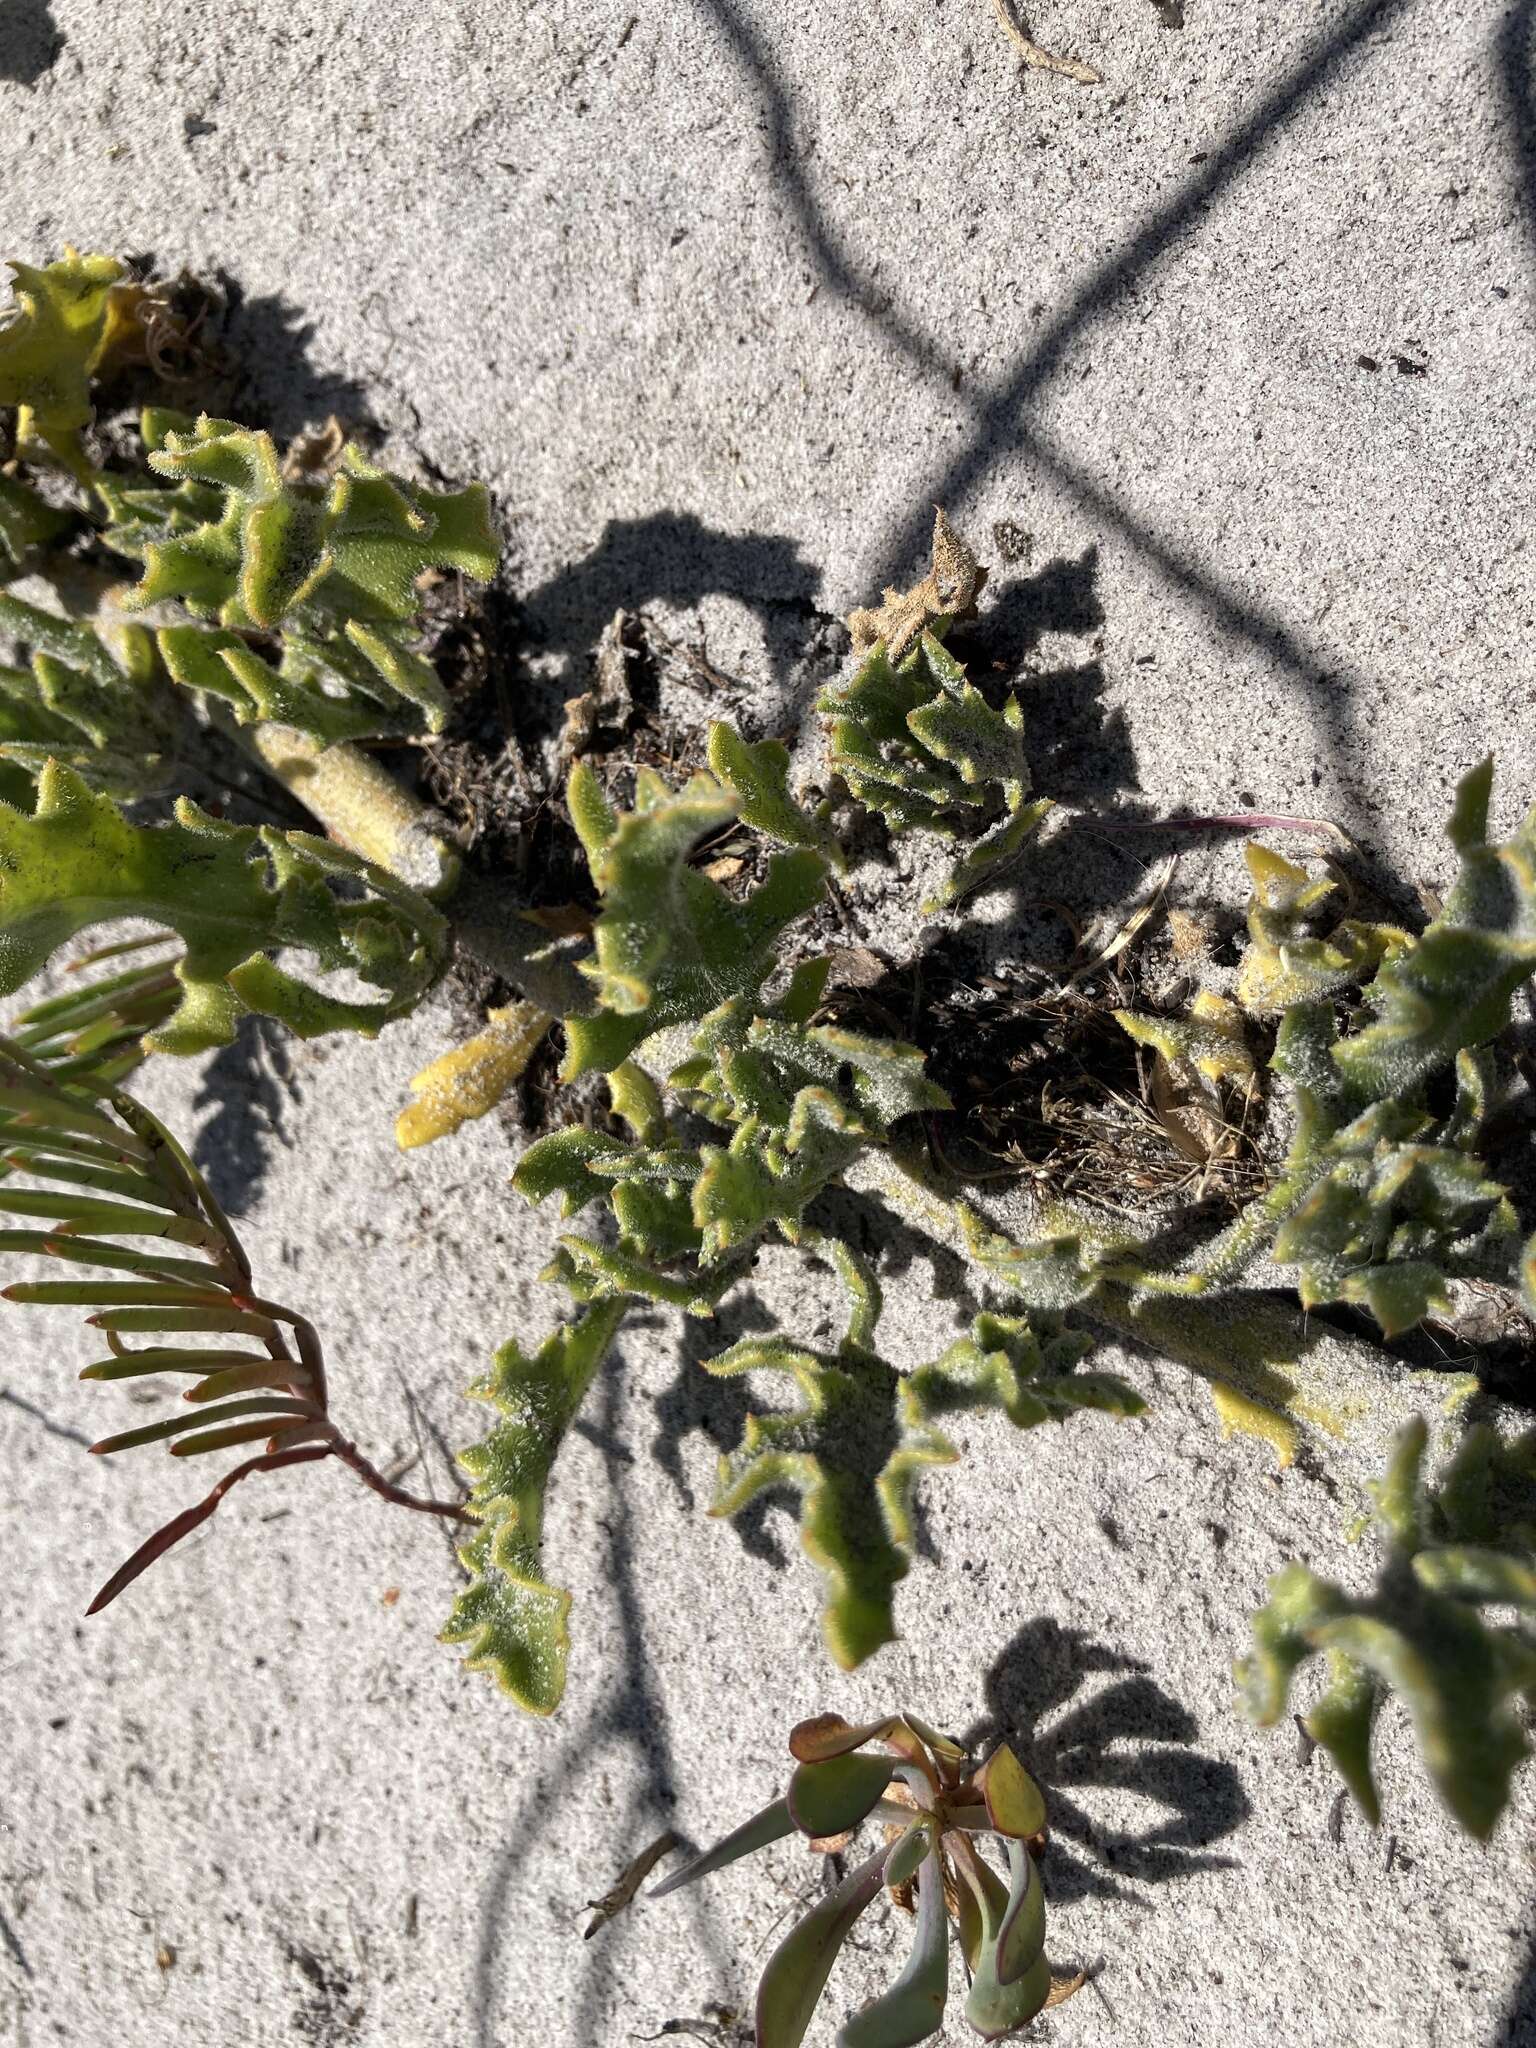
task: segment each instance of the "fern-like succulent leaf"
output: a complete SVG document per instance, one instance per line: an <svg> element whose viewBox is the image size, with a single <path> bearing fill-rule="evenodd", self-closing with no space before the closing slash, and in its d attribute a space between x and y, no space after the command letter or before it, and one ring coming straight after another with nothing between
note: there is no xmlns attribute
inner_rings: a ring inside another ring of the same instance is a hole
<svg viewBox="0 0 1536 2048"><path fill-rule="evenodd" d="M205 625L169 624L158 631L161 654L175 682L224 702L240 723L280 722L324 743L442 730L449 704L437 674L414 646L421 603L416 582L428 571L456 570L481 579L494 573L498 553L482 486L442 494L389 475L348 446L330 484L292 480L268 435L204 416L194 421L150 412L141 425L151 467L168 481L159 489L104 479L98 488L109 514L105 542L142 564L142 576L127 600L144 608L174 600ZM281 634L275 651L262 638Z"/></svg>
<svg viewBox="0 0 1536 2048"><path fill-rule="evenodd" d="M110 647L102 633L86 622L64 618L0 592L0 633L30 651L30 670L0 667L0 758L17 763L34 779L51 758L71 768L92 786L129 799L160 791L168 779L173 751L187 752L187 731L158 662L152 637L140 625L121 625L112 630Z"/></svg>
<svg viewBox="0 0 1536 2048"><path fill-rule="evenodd" d="M1366 994L1373 1020L1338 1043L1333 1055L1351 1087L1368 1099L1403 1098L1464 1049L1485 1043L1509 1025L1512 995L1536 970L1536 807L1506 844L1488 845L1487 831L1493 767L1491 757L1466 776L1459 786L1449 833L1460 862L1460 872L1440 914L1415 942L1386 960Z"/></svg>
<svg viewBox="0 0 1536 2048"><path fill-rule="evenodd" d="M875 1347L882 1300L873 1273L844 1246L833 1242L832 1253L852 1300L849 1329L833 1354L800 1349L779 1338L743 1340L705 1363L705 1369L722 1378L760 1371L792 1377L803 1399L800 1408L750 1415L740 1447L722 1457L713 1514L729 1515L766 1490L783 1487L799 1495L802 1545L825 1579L824 1635L835 1660L850 1669L895 1636L893 1591L909 1569L915 1491L925 1472L959 1456L938 1422L951 1414L998 1408L1023 1429L1088 1407L1127 1417L1143 1411L1141 1397L1114 1376L1075 1374L1086 1340L1061 1334L1040 1342L1024 1320L986 1315L937 1361L904 1374L884 1362Z"/></svg>
<svg viewBox="0 0 1536 2048"><path fill-rule="evenodd" d="M1048 800L1026 801L1031 779L1022 741L1022 711L1012 695L998 711L974 688L933 631L923 631L906 657L893 661L884 641L876 641L849 679L824 691L817 707L829 721L829 762L857 801L878 812L895 834L921 828L971 844L923 910L946 908L1009 859L1050 808Z"/></svg>
<svg viewBox="0 0 1536 2048"><path fill-rule="evenodd" d="M1325 938L1311 934L1309 927L1316 910L1336 888L1331 880L1311 880L1305 870L1258 843L1250 842L1243 851L1253 887L1248 913L1249 939L1237 981L1237 999L1243 1010L1256 1014L1279 1014L1295 1003L1334 996L1366 979L1381 962L1411 945L1409 934L1395 927L1344 920Z"/></svg>
<svg viewBox="0 0 1536 2048"><path fill-rule="evenodd" d="M824 888L825 861L814 849L800 848L774 856L760 885L741 901L687 862L698 842L736 817L737 799L712 777L699 775L676 794L647 774L638 779L634 811L616 814L603 797L591 765L583 760L571 773L570 810L583 837L600 901L593 956L579 964L597 989L601 1009L595 1016L570 1018L564 1078L619 1067L653 1032L700 1019L729 997L753 997L774 965L775 947L786 925L816 904Z"/></svg>
<svg viewBox="0 0 1536 2048"><path fill-rule="evenodd" d="M1256 1723L1270 1726L1285 1712L1294 1675L1320 1653L1328 1657L1330 1685L1306 1726L1334 1757L1350 1789L1373 1823L1381 1808L1368 1756L1378 1690L1399 1693L1412 1715L1421 1755L1445 1805L1468 1832L1485 1839L1507 1802L1511 1774L1529 1752L1519 1709L1536 1697L1536 1643L1520 1626L1496 1628L1476 1611L1482 1603L1528 1609L1536 1604L1536 1578L1531 1558L1451 1542L1467 1498L1466 1473L1449 1472L1434 1490L1422 1478L1428 1430L1418 1418L1400 1432L1386 1478L1376 1490L1375 1517L1388 1545L1375 1591L1361 1599L1294 1562L1271 1580L1269 1602L1254 1618L1255 1654L1237 1668L1243 1703ZM1475 1449L1483 1467L1511 1462L1492 1456L1484 1439Z"/></svg>

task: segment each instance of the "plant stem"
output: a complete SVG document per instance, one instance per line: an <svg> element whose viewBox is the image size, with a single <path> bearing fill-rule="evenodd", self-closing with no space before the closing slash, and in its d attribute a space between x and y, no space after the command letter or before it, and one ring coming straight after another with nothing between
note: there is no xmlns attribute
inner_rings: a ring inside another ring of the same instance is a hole
<svg viewBox="0 0 1536 2048"><path fill-rule="evenodd" d="M362 748L346 741L325 745L298 730L265 721L240 730L240 738L264 769L310 811L337 842L387 870L439 905L453 894L462 872L459 852L439 830L435 815Z"/></svg>
<svg viewBox="0 0 1536 2048"><path fill-rule="evenodd" d="M509 901L506 886L465 868L434 811L404 789L382 764L361 748L345 741L324 747L306 735L272 722L236 729L240 741L264 769L312 813L333 838L419 890L442 909L450 906L456 945L483 967L512 984L551 1017L587 1013L595 1007L592 990L545 931L521 918L521 904Z"/></svg>
<svg viewBox="0 0 1536 2048"><path fill-rule="evenodd" d="M329 1439L329 1448L374 1491L393 1504L453 1519L468 1521L472 1518L461 1504L419 1498L387 1480L358 1449L356 1445L337 1433Z"/></svg>
<svg viewBox="0 0 1536 2048"><path fill-rule="evenodd" d="M1178 1293L1143 1287L1108 1277L1063 1311L1173 1360L1210 1383L1223 1426L1265 1438L1288 1463L1301 1432L1372 1471L1397 1426L1428 1401L1453 1405L1472 1385L1469 1373L1414 1371L1380 1345L1350 1335L1310 1315L1276 1289L1216 1287L1230 1267L1224 1260L1215 1273L1202 1269L1187 1274L1192 1290ZM917 1163L872 1147L849 1169L847 1185L886 1203L923 1234L959 1255L993 1285L1008 1284L1004 1265L980 1258L974 1209L950 1199ZM1027 1238L1072 1234L1083 1222L1067 1205L1040 1205L1030 1215ZM985 1218L993 1249L1007 1253L1008 1237Z"/></svg>

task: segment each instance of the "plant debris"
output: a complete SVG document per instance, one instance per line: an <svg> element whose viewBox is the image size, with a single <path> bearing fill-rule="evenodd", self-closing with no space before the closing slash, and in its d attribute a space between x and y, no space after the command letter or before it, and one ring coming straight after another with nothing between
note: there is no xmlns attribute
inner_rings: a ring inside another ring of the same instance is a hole
<svg viewBox="0 0 1536 2048"><path fill-rule="evenodd" d="M926 1130L938 1163L969 1179L1029 1181L1043 1197L1081 1200L1105 1209L1207 1200L1235 1210L1267 1185L1255 1106L1243 1093L1177 1074L1157 1079L1155 1064L1139 1052L1113 1016L1137 984L1125 958L1093 979L1056 986L1012 972L977 972L957 946L947 944L870 982L863 949L856 949L858 979L837 975L826 1008L836 1023L904 1038L926 1053L927 1070L951 1098L952 1110L927 1115Z"/></svg>
<svg viewBox="0 0 1536 2048"><path fill-rule="evenodd" d="M589 689L567 702L564 728L560 736L559 751L564 768L586 753L619 740L628 732L637 712L629 681L629 668L641 656L634 620L623 609L618 609L602 633L593 660L593 682Z"/></svg>
<svg viewBox="0 0 1536 2048"><path fill-rule="evenodd" d="M856 608L847 619L855 656L883 641L893 662L897 661L935 620L967 617L973 610L987 572L950 524L942 508L935 508L930 571L904 593L888 587L878 608Z"/></svg>
<svg viewBox="0 0 1536 2048"><path fill-rule="evenodd" d="M1096 85L1103 82L1103 75L1093 67L1075 59L1054 55L1032 40L1012 13L1008 0L994 0L994 6L999 22L1016 47L1028 67L1048 71L1084 84Z"/></svg>
<svg viewBox="0 0 1536 2048"><path fill-rule="evenodd" d="M627 1865L613 1887L598 1900L588 1900L587 1905L595 1916L585 1929L583 1939L589 1940L611 1921L630 1906L644 1881L658 1862L682 1844L679 1835L669 1829L654 1840Z"/></svg>

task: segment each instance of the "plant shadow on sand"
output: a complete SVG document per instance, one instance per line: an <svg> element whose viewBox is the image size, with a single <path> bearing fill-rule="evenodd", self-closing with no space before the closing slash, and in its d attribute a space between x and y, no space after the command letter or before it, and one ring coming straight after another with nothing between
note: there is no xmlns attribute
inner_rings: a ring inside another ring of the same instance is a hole
<svg viewBox="0 0 1536 2048"><path fill-rule="evenodd" d="M0 0L0 79L33 88L53 68L67 40L55 21L51 0Z"/></svg>
<svg viewBox="0 0 1536 2048"><path fill-rule="evenodd" d="M1135 1888L1237 1866L1236 1859L1208 1851L1245 1821L1251 1809L1234 1766L1198 1752L1196 1716L1154 1681L1144 1663L1043 1615L1024 1623L989 1670L985 1683L987 1713L959 1737L974 1754L1006 1737L1046 1790L1051 1832L1042 1873L1056 1903L1069 1903L1094 1893L1144 1903ZM1163 1811L1143 1829L1099 1825L1086 1804L1094 1792L1135 1794ZM1087 1682L1100 1675L1112 1682L1090 1691Z"/></svg>

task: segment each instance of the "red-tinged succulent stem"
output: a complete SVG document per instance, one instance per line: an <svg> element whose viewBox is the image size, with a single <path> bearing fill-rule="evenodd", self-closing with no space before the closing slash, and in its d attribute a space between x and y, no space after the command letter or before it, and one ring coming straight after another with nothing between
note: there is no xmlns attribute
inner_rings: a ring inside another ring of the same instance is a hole
<svg viewBox="0 0 1536 2048"><path fill-rule="evenodd" d="M102 1610L156 1560L210 1517L233 1486L252 1472L274 1470L327 1457L332 1447L326 1445L311 1445L264 1454L248 1460L226 1473L201 1502L177 1515L145 1541L108 1580L85 1610L89 1616Z"/></svg>
<svg viewBox="0 0 1536 2048"><path fill-rule="evenodd" d="M384 1477L358 1449L355 1445L337 1433L328 1447L373 1490L385 1499L397 1505L454 1519L466 1521L472 1519L461 1504L420 1498L409 1493Z"/></svg>

